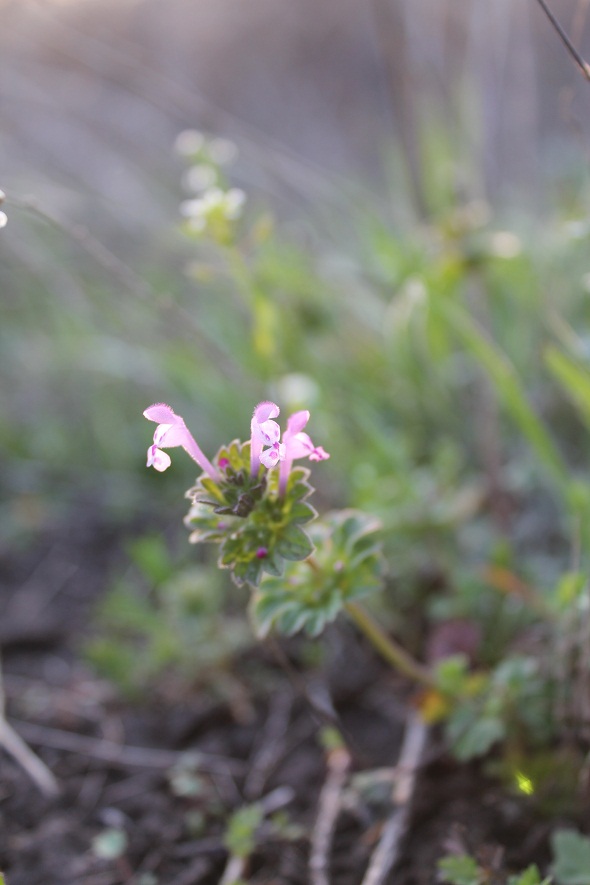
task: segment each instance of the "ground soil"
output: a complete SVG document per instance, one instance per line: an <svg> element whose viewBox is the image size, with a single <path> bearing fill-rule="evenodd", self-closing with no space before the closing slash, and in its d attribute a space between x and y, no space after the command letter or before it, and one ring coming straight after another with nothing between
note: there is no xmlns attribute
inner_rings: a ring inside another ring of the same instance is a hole
<svg viewBox="0 0 590 885"><path fill-rule="evenodd" d="M224 832L231 813L245 804L261 802L268 813L241 876L251 883L314 883L309 870L310 834L318 827L319 799L332 760L317 738L321 727L335 720L349 743L351 761L329 854L315 882L360 885L391 805L387 778L397 759L411 705L409 687L391 677L359 639L346 627L333 628L328 635L329 654L323 668L303 667L297 644L254 648L238 657L232 668L233 690L224 694L198 682L191 690L170 680L154 687L142 701L128 701L89 668L80 652L96 600L104 590L111 565L118 554L120 537L112 528L76 523L64 531L35 539L20 552L5 554L0 563L0 637L4 660L4 683L9 721L53 771L61 786L58 798L44 797L21 767L0 750L0 864L9 885L203 885L230 881ZM444 853L472 851L491 870L489 882L506 882L508 873L535 861L547 868L549 827L522 801L507 794L476 765L456 765L433 732L425 750L395 868L386 880L401 885L426 885L437 881L436 862ZM109 828L124 833L127 847L116 860L98 857L94 839ZM288 815L289 825L269 823L274 810Z"/></svg>

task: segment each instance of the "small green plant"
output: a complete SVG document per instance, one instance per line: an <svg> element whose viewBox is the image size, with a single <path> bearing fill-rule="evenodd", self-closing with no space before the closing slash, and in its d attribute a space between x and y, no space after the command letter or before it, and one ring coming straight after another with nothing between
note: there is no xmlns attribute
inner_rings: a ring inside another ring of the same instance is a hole
<svg viewBox="0 0 590 885"><path fill-rule="evenodd" d="M584 836L573 830L559 830L552 834L551 842L554 856L552 871L558 885L590 885L590 838Z"/></svg>
<svg viewBox="0 0 590 885"><path fill-rule="evenodd" d="M182 447L204 471L187 495L192 503L186 522L192 530L191 541L219 545L218 566L229 570L236 585L248 584L253 592L251 610L256 630L264 636L273 625L288 635L303 629L315 636L342 611L346 611L382 655L397 668L424 685L434 686L433 676L390 638L357 600L381 586L380 542L374 537L379 523L359 513L348 511L331 514L316 524L313 540L303 527L317 515L308 502L314 490L309 483L309 470L292 466L295 459L306 458L315 463L330 457L321 446L317 448L303 430L311 415L304 409L290 416L284 435L275 419L281 412L274 402L261 402L253 412L250 443L235 441L220 449L212 462L206 457L186 427L184 420L165 404L151 405L143 415L158 424L148 451L147 464L162 472L172 463L164 448ZM297 564L287 571L287 563Z"/></svg>
<svg viewBox="0 0 590 885"><path fill-rule="evenodd" d="M222 690L224 681L232 681L228 665L233 656L251 645L251 634L242 616L232 612L227 588L216 570L203 565L196 566L173 557L161 536L147 535L126 545L131 564L117 579L99 608L97 634L86 646L86 653L90 661L103 673L119 685L123 691L135 695L149 684L171 672L183 682L203 678L205 674L216 674L215 684Z"/></svg>
<svg viewBox="0 0 590 885"><path fill-rule="evenodd" d="M551 844L554 859L551 869L551 875L543 878L537 866L533 864L519 874L509 875L506 880L507 885L569 885L590 885L590 839L573 830L558 830L552 835ZM490 885L497 880L495 871L489 871L477 862L471 855L446 856L438 861L438 869L440 880L448 885Z"/></svg>
<svg viewBox="0 0 590 885"><path fill-rule="evenodd" d="M439 880L450 885L493 885L497 880L496 871L489 871L484 868L472 857L467 855L445 857L438 862ZM518 875L509 875L506 879L506 885L550 885L554 880L550 877L542 878L537 866L532 865Z"/></svg>
<svg viewBox="0 0 590 885"><path fill-rule="evenodd" d="M228 823L224 838L224 844L231 855L244 859L251 855L256 845L256 834L264 818L264 811L261 805L257 803L240 808L233 813Z"/></svg>

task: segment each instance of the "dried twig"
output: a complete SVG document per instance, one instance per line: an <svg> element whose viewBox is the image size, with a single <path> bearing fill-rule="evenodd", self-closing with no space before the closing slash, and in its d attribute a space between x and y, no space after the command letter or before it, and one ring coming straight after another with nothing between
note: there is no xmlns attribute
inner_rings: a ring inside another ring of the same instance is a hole
<svg viewBox="0 0 590 885"><path fill-rule="evenodd" d="M338 748L330 752L328 756L328 773L320 794L318 812L315 826L312 835L311 848L309 864L311 885L329 885L329 858L335 826L340 809L343 790L351 763L351 756L345 748Z"/></svg>
<svg viewBox="0 0 590 885"><path fill-rule="evenodd" d="M544 0L536 0L541 7L572 58L581 71L586 80L590 81L590 65L584 59L578 51L557 19Z"/></svg>
<svg viewBox="0 0 590 885"><path fill-rule="evenodd" d="M25 722L16 722L18 729L31 743L102 760L115 766L166 769L171 767L194 752L189 750L178 751L122 745L113 741L95 738ZM238 775L243 774L245 766L243 762L215 754L205 753L195 749L194 754L199 768L221 775Z"/></svg>
<svg viewBox="0 0 590 885"><path fill-rule="evenodd" d="M268 715L260 739L249 761L249 769L243 788L244 796L250 800L258 798L261 794L268 776L283 754L285 749L285 737L287 733L291 713L293 705L293 694L289 691L282 690L273 697Z"/></svg>
<svg viewBox="0 0 590 885"><path fill-rule="evenodd" d="M55 777L45 764L28 746L13 729L3 716L0 716L0 746L17 761L44 795L49 796L56 796L59 792L59 786Z"/></svg>
<svg viewBox="0 0 590 885"><path fill-rule="evenodd" d="M362 885L383 885L388 874L397 861L402 838L406 831L409 819L417 775L427 742L428 728L418 717L413 717L407 727L399 759L395 769L397 775L392 798L396 807L384 826L379 842L373 854Z"/></svg>
<svg viewBox="0 0 590 885"><path fill-rule="evenodd" d="M4 691L2 684L2 674L0 668L0 746L17 761L44 795L53 797L59 793L59 785L54 775L41 759L34 753L6 720L5 715Z"/></svg>

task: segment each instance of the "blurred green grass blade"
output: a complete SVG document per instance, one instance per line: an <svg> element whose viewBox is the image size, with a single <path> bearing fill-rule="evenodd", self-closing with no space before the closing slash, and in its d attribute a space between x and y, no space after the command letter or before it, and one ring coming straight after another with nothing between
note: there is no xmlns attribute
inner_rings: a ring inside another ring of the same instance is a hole
<svg viewBox="0 0 590 885"><path fill-rule="evenodd" d="M551 346L546 350L545 358L548 367L568 397L576 408L581 418L590 430L590 373L587 369L583 368L574 360L560 351L555 346Z"/></svg>
<svg viewBox="0 0 590 885"><path fill-rule="evenodd" d="M548 431L530 406L520 380L512 363L465 310L453 304L447 302L438 306L448 322L463 344L484 370L503 406L536 453L541 463L554 480L565 490L569 485L569 476L567 468Z"/></svg>

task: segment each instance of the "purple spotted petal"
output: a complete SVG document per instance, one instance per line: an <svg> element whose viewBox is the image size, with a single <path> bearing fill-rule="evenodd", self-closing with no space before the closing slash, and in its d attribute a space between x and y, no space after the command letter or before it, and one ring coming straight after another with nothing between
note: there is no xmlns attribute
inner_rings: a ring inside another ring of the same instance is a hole
<svg viewBox="0 0 590 885"><path fill-rule="evenodd" d="M269 469L275 467L279 460L283 460L285 456L285 446L282 444L275 443L271 448L267 449L260 454L260 462Z"/></svg>
<svg viewBox="0 0 590 885"><path fill-rule="evenodd" d="M310 456L314 449L313 443L307 433L298 433L288 437L286 432L284 436L287 455L287 459L294 460L301 458Z"/></svg>
<svg viewBox="0 0 590 885"><path fill-rule="evenodd" d="M168 454L162 451L155 445L152 445L147 452L147 467L153 466L157 471L162 472L166 470L171 465L171 460Z"/></svg>
<svg viewBox="0 0 590 885"><path fill-rule="evenodd" d="M309 456L309 461L321 461L326 460L330 458L330 454L325 451L322 446L320 446L313 449Z"/></svg>

